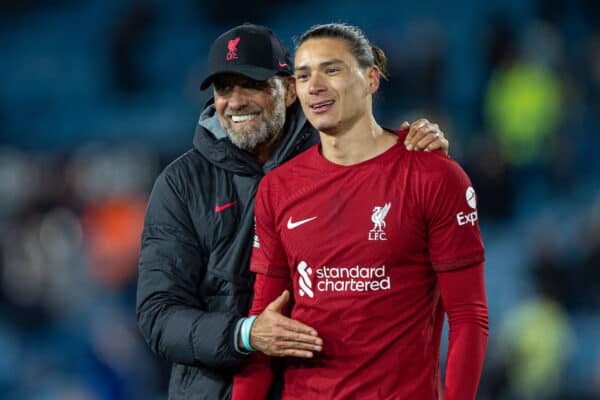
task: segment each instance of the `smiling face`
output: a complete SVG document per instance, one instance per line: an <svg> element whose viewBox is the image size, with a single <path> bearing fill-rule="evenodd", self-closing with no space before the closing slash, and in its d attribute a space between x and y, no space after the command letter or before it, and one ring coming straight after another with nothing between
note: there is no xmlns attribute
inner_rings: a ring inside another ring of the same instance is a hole
<svg viewBox="0 0 600 400"><path fill-rule="evenodd" d="M296 50L295 63L296 90L304 112L311 124L321 132L328 134L333 134L351 129L362 118L371 118L371 96L377 89L379 82L379 70L375 67L362 68L350 50L347 40L337 38L315 38L306 41Z"/></svg>
<svg viewBox="0 0 600 400"><path fill-rule="evenodd" d="M221 124L234 144L240 148L252 152L258 146L267 142L279 134L284 127L286 106L291 104L289 91L280 78L275 77L265 81L257 81L238 74L223 74L216 77L213 82L214 86L214 101L218 117Z"/></svg>

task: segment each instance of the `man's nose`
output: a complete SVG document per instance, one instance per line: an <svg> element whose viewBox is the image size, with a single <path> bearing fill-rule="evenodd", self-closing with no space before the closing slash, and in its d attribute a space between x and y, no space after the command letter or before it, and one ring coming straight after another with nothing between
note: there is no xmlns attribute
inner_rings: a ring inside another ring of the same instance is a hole
<svg viewBox="0 0 600 400"><path fill-rule="evenodd" d="M235 109L239 109L244 107L248 105L248 97L245 89L239 86L234 86L231 91L228 98L228 107Z"/></svg>
<svg viewBox="0 0 600 400"><path fill-rule="evenodd" d="M327 89L321 76L321 74L317 73L315 73L311 75L309 83L309 93L314 95L315 94L319 94Z"/></svg>

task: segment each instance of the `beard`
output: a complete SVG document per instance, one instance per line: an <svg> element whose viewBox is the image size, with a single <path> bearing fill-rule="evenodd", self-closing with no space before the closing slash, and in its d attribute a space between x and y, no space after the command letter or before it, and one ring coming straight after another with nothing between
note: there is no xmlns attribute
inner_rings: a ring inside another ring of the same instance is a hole
<svg viewBox="0 0 600 400"><path fill-rule="evenodd" d="M235 146L246 151L252 152L260 145L269 141L280 133L284 127L286 110L283 90L277 90L272 110L262 109L263 113L259 116L260 120L248 125L237 127L233 125L226 126L225 130L231 141ZM253 110L243 110L245 109L234 112L238 114L252 113Z"/></svg>

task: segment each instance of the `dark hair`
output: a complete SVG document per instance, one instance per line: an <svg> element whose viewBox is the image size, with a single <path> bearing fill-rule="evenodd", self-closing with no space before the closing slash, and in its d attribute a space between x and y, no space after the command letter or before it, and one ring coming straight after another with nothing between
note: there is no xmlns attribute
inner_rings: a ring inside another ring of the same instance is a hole
<svg viewBox="0 0 600 400"><path fill-rule="evenodd" d="M296 50L306 41L310 39L323 38L340 38L345 40L349 43L351 52L355 57L361 67L366 68L372 66L377 66L381 73L381 77L388 80L387 59L382 49L371 44L360 28L343 23L330 23L328 24L314 25L301 35L297 41Z"/></svg>

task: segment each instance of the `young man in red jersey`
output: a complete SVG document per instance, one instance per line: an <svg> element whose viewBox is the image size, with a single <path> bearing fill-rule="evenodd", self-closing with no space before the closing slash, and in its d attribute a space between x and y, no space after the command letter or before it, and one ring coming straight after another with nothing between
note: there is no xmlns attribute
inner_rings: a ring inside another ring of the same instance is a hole
<svg viewBox="0 0 600 400"><path fill-rule="evenodd" d="M359 29L342 23L313 27L300 38L295 58L296 90L306 117L319 132L321 142L266 176L259 186L255 209L257 237L250 267L256 273L255 296L250 318L242 322L241 343L248 351L266 335L277 336L277 327L265 327L264 320L287 301L288 289L293 295L292 318L315 328L318 332L298 332L298 339L305 342L305 358L286 359L283 399L441 399L440 342L444 313L448 314L450 330L444 396L446 400L475 399L487 342L488 320L483 271L484 251L477 220L477 201L470 180L458 164L441 152L423 153L409 152L402 145L406 131L394 132L381 127L372 115L372 98L385 71L385 56L380 49L372 47ZM263 399L270 386L273 360L259 353L234 380L233 399Z"/></svg>

